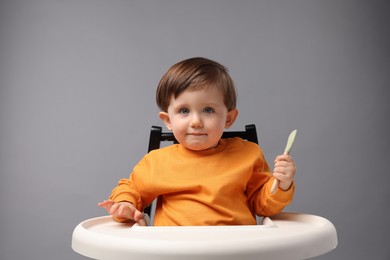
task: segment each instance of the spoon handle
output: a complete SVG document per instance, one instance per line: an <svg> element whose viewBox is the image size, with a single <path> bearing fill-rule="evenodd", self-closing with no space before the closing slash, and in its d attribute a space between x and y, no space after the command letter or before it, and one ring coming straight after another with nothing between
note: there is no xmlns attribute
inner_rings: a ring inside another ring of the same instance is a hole
<svg viewBox="0 0 390 260"><path fill-rule="evenodd" d="M289 136L288 139L284 152L284 155L288 155L290 152L294 142L296 135L297 131L296 129L292 131ZM279 180L275 178L272 186L270 191L273 196L276 192L279 185Z"/></svg>

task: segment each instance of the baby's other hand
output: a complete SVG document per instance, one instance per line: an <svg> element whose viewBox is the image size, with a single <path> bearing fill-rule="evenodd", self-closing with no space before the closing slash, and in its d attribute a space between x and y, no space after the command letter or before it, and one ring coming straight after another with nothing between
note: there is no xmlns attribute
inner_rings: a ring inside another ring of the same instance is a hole
<svg viewBox="0 0 390 260"><path fill-rule="evenodd" d="M136 209L132 203L128 202L116 202L112 200L106 200L97 204L99 206L107 210L108 213L114 217L120 218L123 219L133 220L139 224L141 226L145 226L147 225L145 220L144 217L143 213Z"/></svg>
<svg viewBox="0 0 390 260"><path fill-rule="evenodd" d="M290 155L281 155L277 156L274 162L274 169L273 174L275 178L279 180L279 187L283 190L287 190L290 188L294 178L295 177L296 169L294 161Z"/></svg>

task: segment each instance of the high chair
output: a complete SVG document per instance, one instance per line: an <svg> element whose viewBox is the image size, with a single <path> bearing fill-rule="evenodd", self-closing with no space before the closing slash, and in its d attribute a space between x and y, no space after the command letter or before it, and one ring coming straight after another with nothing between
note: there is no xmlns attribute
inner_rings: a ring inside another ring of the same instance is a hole
<svg viewBox="0 0 390 260"><path fill-rule="evenodd" d="M111 260L139 259L146 260L176 260L180 259L199 260L213 260L260 259L306 259L326 253L336 248L338 242L336 229L332 223L326 219L319 216L299 213L289 213L283 212L274 216L262 218L258 225L226 226L192 226L170 227L157 227L151 226L143 227L133 223L119 223L114 221L111 216L98 217L83 221L74 229L72 237L72 249L80 254L94 259ZM153 126L150 135L148 151L160 148L160 143L166 141L178 143L171 132L162 132L162 128ZM255 125L246 125L244 131L229 131L223 133L223 138L235 137L237 136L251 142L258 143L257 134ZM148 206L143 212L151 216L149 222L153 224L154 212L154 206Z"/></svg>

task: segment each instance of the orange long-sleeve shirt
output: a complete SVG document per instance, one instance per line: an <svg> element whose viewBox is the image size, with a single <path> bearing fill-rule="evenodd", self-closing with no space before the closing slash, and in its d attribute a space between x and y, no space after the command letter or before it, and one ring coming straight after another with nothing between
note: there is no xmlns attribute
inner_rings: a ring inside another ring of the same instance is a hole
<svg viewBox="0 0 390 260"><path fill-rule="evenodd" d="M294 185L287 192L279 189L274 196L269 193L274 179L270 172L269 167L259 146L253 143L245 141L239 138L222 139L217 147L203 151L191 151L178 144L152 151L143 158L135 167L129 179L121 179L118 184L113 190L110 198L116 202L123 201L132 202L140 212L157 197L160 196L156 210L154 225L225 225L256 224L254 215L270 216L278 213L291 202L294 191Z"/></svg>

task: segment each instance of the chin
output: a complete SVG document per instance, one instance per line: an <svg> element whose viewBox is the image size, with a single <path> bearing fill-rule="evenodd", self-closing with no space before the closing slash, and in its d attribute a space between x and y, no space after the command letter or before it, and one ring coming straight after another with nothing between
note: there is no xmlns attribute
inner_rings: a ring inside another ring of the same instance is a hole
<svg viewBox="0 0 390 260"><path fill-rule="evenodd" d="M200 151L209 149L212 147L201 145L191 144L193 145L184 145L187 149L195 151Z"/></svg>

